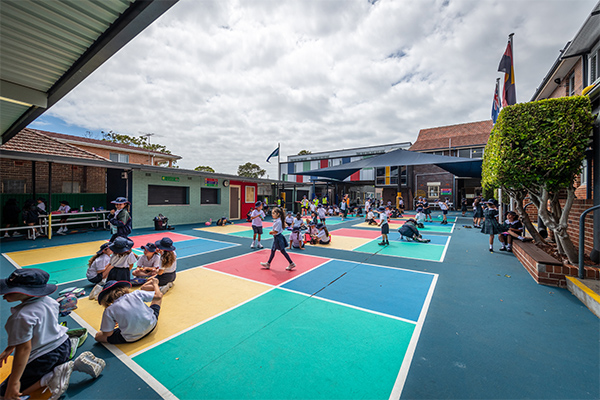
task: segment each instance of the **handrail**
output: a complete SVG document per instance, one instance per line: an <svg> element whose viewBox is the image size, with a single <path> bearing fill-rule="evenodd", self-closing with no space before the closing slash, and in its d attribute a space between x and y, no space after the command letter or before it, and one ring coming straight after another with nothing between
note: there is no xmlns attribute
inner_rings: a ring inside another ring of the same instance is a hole
<svg viewBox="0 0 600 400"><path fill-rule="evenodd" d="M600 205L596 205L586 210L582 213L580 217L579 234L579 279L585 279L584 259L585 251L584 247L585 223L585 218L586 214L597 209L600 209Z"/></svg>

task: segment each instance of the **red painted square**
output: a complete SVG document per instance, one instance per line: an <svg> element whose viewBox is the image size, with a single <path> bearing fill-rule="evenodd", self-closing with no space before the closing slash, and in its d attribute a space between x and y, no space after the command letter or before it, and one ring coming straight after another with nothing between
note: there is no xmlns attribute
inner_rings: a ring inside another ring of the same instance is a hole
<svg viewBox="0 0 600 400"><path fill-rule="evenodd" d="M296 268L291 271L287 271L286 268L289 264L283 255L278 250L271 264L271 269L267 270L261 268L260 262L267 262L270 255L270 249L258 250L245 255L203 266L206 268L215 270L248 279L272 285L279 285L328 261L328 258L317 257L308 255L300 254L296 252L288 252L292 260L296 264Z"/></svg>
<svg viewBox="0 0 600 400"><path fill-rule="evenodd" d="M374 230L364 230L358 229L342 228L329 232L333 236L351 237L360 238L371 239L375 239L381 236L380 231Z"/></svg>
<svg viewBox="0 0 600 400"><path fill-rule="evenodd" d="M198 237L187 235L169 232L165 232L136 236L132 236L128 238L134 241L134 248L136 248L151 242L153 243L160 240L164 237L169 237L173 242L186 241L184 240L198 239Z"/></svg>

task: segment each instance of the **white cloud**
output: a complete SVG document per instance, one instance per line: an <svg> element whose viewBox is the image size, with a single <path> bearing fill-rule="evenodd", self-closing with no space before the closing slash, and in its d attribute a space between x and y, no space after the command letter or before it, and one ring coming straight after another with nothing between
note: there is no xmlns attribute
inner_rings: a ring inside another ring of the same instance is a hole
<svg viewBox="0 0 600 400"><path fill-rule="evenodd" d="M595 4L595 0L517 1L444 1L438 0L370 1L206 1L182 0L50 110L49 114L86 130L111 130L133 135L143 132L157 133L153 139L185 158L179 164L186 169L208 164L220 172L235 173L238 165L250 161L265 167L272 178L276 176L276 165L264 161L280 141L283 155L295 154L302 149L315 151L415 140L419 129L489 119L497 67L505 48L508 34L513 32L518 101L528 101L567 41L571 40Z"/></svg>

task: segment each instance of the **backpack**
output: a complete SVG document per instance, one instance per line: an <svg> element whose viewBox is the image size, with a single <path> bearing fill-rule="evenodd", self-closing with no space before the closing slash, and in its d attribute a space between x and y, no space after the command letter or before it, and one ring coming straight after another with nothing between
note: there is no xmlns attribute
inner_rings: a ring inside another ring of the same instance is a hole
<svg viewBox="0 0 600 400"><path fill-rule="evenodd" d="M77 309L77 304L78 300L76 295L72 293L69 293L65 295L60 297L56 300L59 304L59 315L63 317L68 315L73 310Z"/></svg>

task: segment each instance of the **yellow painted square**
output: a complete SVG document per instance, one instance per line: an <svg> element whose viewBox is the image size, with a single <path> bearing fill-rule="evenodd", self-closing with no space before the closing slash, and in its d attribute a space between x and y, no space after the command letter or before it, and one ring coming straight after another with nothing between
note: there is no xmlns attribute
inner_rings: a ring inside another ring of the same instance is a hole
<svg viewBox="0 0 600 400"><path fill-rule="evenodd" d="M204 268L196 268L177 273L175 284L163 297L158 323L154 331L144 338L136 342L117 346L127 355L131 355L233 307L271 289L272 286L235 277ZM96 330L100 329L101 320L104 308L96 302L83 297L78 303L78 308L74 312Z"/></svg>
<svg viewBox="0 0 600 400"><path fill-rule="evenodd" d="M102 244L106 243L107 242L103 240L99 241L88 242L68 245L49 247L15 252L5 253L20 266L23 267L31 265L56 261L86 256L90 256L97 252Z"/></svg>
<svg viewBox="0 0 600 400"><path fill-rule="evenodd" d="M252 229L246 226L232 225L228 225L224 226L214 226L202 228L193 228L196 230L214 233L228 234L246 231L250 231Z"/></svg>
<svg viewBox="0 0 600 400"><path fill-rule="evenodd" d="M361 246L371 241L373 239L358 238L352 237L338 236L334 236L330 244L326 245L316 244L318 245L311 245L308 243L305 245L309 246L327 248L343 250L352 250Z"/></svg>

